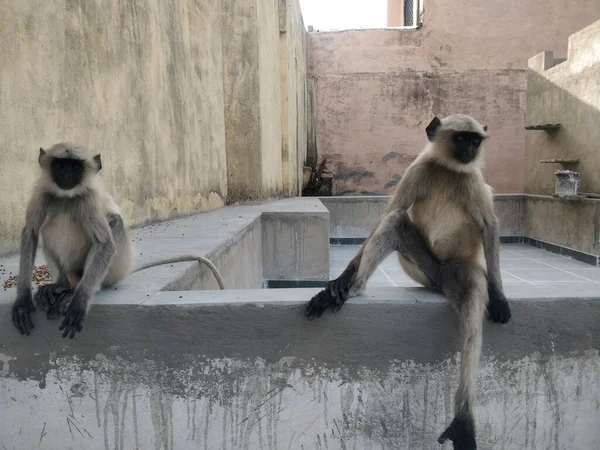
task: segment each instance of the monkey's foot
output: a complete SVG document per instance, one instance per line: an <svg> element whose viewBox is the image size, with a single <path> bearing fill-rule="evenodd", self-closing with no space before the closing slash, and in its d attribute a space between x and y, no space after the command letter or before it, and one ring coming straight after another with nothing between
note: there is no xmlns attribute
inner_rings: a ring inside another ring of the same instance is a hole
<svg viewBox="0 0 600 450"><path fill-rule="evenodd" d="M489 318L494 322L504 324L508 323L511 318L511 310L507 300L503 294L494 292L490 290L489 295L489 300L487 308Z"/></svg>
<svg viewBox="0 0 600 450"><path fill-rule="evenodd" d="M476 450L477 446L475 436L475 432L473 420L469 415L461 415L454 418L449 427L442 433L438 439L438 443L444 444L448 439L452 441L454 450Z"/></svg>
<svg viewBox="0 0 600 450"><path fill-rule="evenodd" d="M39 288L34 297L34 302L41 310L45 311L48 319L55 319L58 315L63 314L66 309L63 304L69 295L73 293L73 289L59 284L47 284Z"/></svg>

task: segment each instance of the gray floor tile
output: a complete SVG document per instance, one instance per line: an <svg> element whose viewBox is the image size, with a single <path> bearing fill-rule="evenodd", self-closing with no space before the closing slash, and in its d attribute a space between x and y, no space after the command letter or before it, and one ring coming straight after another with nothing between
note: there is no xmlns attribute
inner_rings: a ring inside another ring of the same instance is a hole
<svg viewBox="0 0 600 450"><path fill-rule="evenodd" d="M593 267L589 268L573 268L563 269L577 276L583 277L588 280L594 281L600 283L600 269Z"/></svg>
<svg viewBox="0 0 600 450"><path fill-rule="evenodd" d="M513 271L511 270L530 269L545 269L550 267L540 261L535 260L523 259L515 259L513 260L501 260L500 265L502 270Z"/></svg>
<svg viewBox="0 0 600 450"><path fill-rule="evenodd" d="M367 289L371 288L370 287L374 288L383 287L397 287L397 285L392 283L388 281L373 281L369 280L367 284Z"/></svg>
<svg viewBox="0 0 600 450"><path fill-rule="evenodd" d="M566 296L581 297L600 295L600 268L595 268L571 258L522 244L502 244L500 259L503 282L507 295L524 298L558 298ZM395 252L384 260L366 285L371 288L396 286L405 288L423 301L434 301L437 295L423 288L405 273L398 262ZM360 246L331 246L331 278L337 277L360 248Z"/></svg>
<svg viewBox="0 0 600 450"><path fill-rule="evenodd" d="M598 297L600 293L599 284L590 282L574 283L543 283L533 286L525 284L518 285L516 284L506 284L504 287L506 296L510 299L512 298L529 299L553 299L576 298L585 298Z"/></svg>
<svg viewBox="0 0 600 450"><path fill-rule="evenodd" d="M539 249L532 247L525 247L527 248L511 251L511 252L522 257L530 259L544 259L552 257L555 258L560 257L561 255L551 252L545 250Z"/></svg>
<svg viewBox="0 0 600 450"><path fill-rule="evenodd" d="M506 271L505 267L502 271L501 269L501 275L503 283L526 283L523 278L521 278L514 274Z"/></svg>
<svg viewBox="0 0 600 450"><path fill-rule="evenodd" d="M507 273L516 275L520 278L534 283L543 282L563 282L568 281L575 282L582 281L577 276L554 268L546 268L544 269L528 269L508 270L504 269Z"/></svg>
<svg viewBox="0 0 600 450"><path fill-rule="evenodd" d="M581 268L582 269L589 269L600 273L600 268L591 265L568 257L560 256L562 257L554 257L539 259L544 263L550 266L565 270Z"/></svg>

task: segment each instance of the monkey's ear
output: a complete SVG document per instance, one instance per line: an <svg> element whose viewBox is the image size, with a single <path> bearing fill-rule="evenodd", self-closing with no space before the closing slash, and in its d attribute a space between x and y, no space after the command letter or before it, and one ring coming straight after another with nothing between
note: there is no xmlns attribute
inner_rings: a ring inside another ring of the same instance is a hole
<svg viewBox="0 0 600 450"><path fill-rule="evenodd" d="M39 151L38 162L41 166L42 162L42 158L46 155L46 153L43 148L40 147Z"/></svg>
<svg viewBox="0 0 600 450"><path fill-rule="evenodd" d="M438 117L434 117L433 119L426 128L426 132L429 142L433 142L435 135L436 130L441 126L441 122L439 118Z"/></svg>
<svg viewBox="0 0 600 450"><path fill-rule="evenodd" d="M97 172L99 172L102 168L101 156L102 155L98 154L93 157L93 158L96 163L97 168Z"/></svg>
<svg viewBox="0 0 600 450"><path fill-rule="evenodd" d="M488 127L489 126L485 125L483 127L484 131L487 131Z"/></svg>

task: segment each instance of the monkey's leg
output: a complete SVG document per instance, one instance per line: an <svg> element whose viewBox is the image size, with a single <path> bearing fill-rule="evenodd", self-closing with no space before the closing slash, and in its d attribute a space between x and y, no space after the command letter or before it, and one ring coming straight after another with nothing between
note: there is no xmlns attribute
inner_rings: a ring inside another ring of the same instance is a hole
<svg viewBox="0 0 600 450"><path fill-rule="evenodd" d="M38 289L34 297L34 303L41 309L46 312L47 319L53 319L57 317L59 313L59 304L64 301L68 294L73 292L66 274L55 254L49 249L44 247L43 252L51 273L56 283L46 284Z"/></svg>
<svg viewBox="0 0 600 450"><path fill-rule="evenodd" d="M460 328L460 342L461 354L459 386L455 394L455 415L450 425L438 438L438 443L443 444L448 438L452 441L455 450L475 450L477 446L476 442L474 417L472 409L482 343L482 333L485 305L487 301L487 282L485 274L482 268L469 262L451 262L443 265L441 275L443 293L456 304L459 316Z"/></svg>
<svg viewBox="0 0 600 450"><path fill-rule="evenodd" d="M305 313L308 318L320 317L323 311L330 306L340 308L347 299L360 294L374 271L392 251L398 251L408 260L420 266L431 281L431 286L439 288L440 284L439 279L440 263L431 254L416 227L412 222L405 210L397 210L389 213L381 219L369 238L340 276L335 280L330 281L325 289L311 299Z"/></svg>
<svg viewBox="0 0 600 450"><path fill-rule="evenodd" d="M365 247L357 273L349 289L349 296L353 297L361 293L370 277L383 260L394 250L398 251L405 259L419 267L427 277L432 288L441 290L440 274L441 264L430 252L418 229L414 224L405 210L397 210L388 214L381 223L376 232Z"/></svg>

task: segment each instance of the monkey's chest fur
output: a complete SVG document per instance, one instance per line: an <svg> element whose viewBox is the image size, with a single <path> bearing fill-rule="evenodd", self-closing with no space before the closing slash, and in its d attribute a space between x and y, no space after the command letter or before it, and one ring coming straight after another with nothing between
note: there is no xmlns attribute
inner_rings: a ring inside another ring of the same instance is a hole
<svg viewBox="0 0 600 450"><path fill-rule="evenodd" d="M482 246L482 234L481 227L469 216L465 212L461 206L448 200L448 198L440 195L427 200L416 203L407 211L413 223L417 226L433 254L440 260L462 260L476 258Z"/></svg>
<svg viewBox="0 0 600 450"><path fill-rule="evenodd" d="M71 214L65 212L47 217L42 226L40 233L42 240L43 249L44 254L51 252L61 265L70 278L77 278L83 271L84 266L91 247L91 241L89 237L85 232L80 223L74 220ZM54 278L57 268L50 267L51 273Z"/></svg>
<svg viewBox="0 0 600 450"><path fill-rule="evenodd" d="M420 195L407 211L411 219L418 229L433 254L441 261L456 260L454 261L470 260L485 265L483 254L483 219L493 208L493 196L490 188L486 185L480 172L468 174L455 172L435 164L428 164L419 175L422 185L427 187L425 195Z"/></svg>

